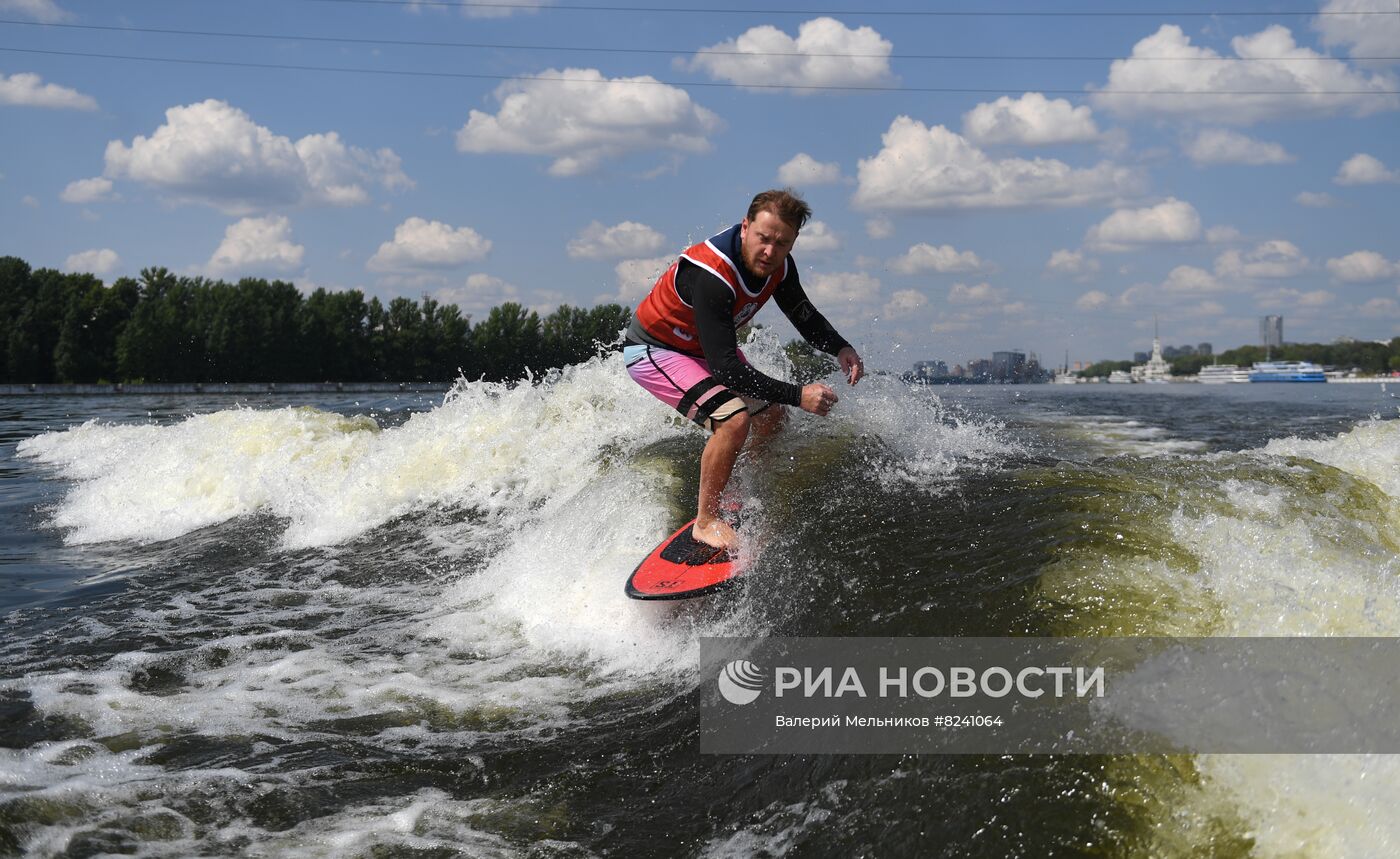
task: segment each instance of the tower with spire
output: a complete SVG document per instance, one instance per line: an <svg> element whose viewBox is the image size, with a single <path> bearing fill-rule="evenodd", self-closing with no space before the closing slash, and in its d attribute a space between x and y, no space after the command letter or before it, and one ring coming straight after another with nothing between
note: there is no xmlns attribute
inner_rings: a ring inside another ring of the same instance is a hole
<svg viewBox="0 0 1400 859"><path fill-rule="evenodd" d="M1157 318L1154 313L1154 331L1153 346L1151 356L1146 364L1137 365L1132 368L1132 374L1135 381L1147 383L1165 383L1169 381L1171 372L1170 364L1163 358Z"/></svg>

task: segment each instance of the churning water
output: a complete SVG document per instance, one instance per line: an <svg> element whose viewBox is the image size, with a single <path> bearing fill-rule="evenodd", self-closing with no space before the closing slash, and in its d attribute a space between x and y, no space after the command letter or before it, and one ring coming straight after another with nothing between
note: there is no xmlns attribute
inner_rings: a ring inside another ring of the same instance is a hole
<svg viewBox="0 0 1400 859"><path fill-rule="evenodd" d="M698 754L698 640L705 635L1400 635L1400 402L1375 385L913 388L877 375L846 391L831 420L795 415L777 444L740 468L739 489L764 544L743 589L688 607L633 603L622 592L632 565L692 509L701 438L629 382L615 354L517 388L464 382L443 400L402 396L372 401L73 398L0 401L0 494L0 855L481 856L1379 856L1400 850L1400 765L1387 756L1001 757L711 757ZM761 367L785 371L776 343L747 347Z"/></svg>

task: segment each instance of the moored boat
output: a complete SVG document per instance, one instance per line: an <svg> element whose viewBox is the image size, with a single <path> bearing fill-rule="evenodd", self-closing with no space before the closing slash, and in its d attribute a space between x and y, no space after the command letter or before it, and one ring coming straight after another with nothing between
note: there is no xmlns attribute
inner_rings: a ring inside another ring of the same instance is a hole
<svg viewBox="0 0 1400 859"><path fill-rule="evenodd" d="M1199 383L1206 384L1245 383L1251 382L1250 371L1233 364L1203 366L1194 380Z"/></svg>
<svg viewBox="0 0 1400 859"><path fill-rule="evenodd" d="M1254 383L1263 382L1327 382L1326 376L1321 366L1311 362L1299 361L1267 361L1254 363L1249 374L1249 381Z"/></svg>

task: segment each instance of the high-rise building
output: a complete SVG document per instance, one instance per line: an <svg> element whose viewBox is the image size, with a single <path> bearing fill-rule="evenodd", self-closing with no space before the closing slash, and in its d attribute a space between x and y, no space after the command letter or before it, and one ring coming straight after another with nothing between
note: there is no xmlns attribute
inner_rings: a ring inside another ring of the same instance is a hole
<svg viewBox="0 0 1400 859"><path fill-rule="evenodd" d="M999 351L993 353L991 364L991 375L994 380L1003 381L1019 377L1026 363L1026 353L1015 351Z"/></svg>
<svg viewBox="0 0 1400 859"><path fill-rule="evenodd" d="M1283 346L1283 316L1269 315L1261 318L1260 325L1260 334L1261 344L1266 348L1277 348Z"/></svg>

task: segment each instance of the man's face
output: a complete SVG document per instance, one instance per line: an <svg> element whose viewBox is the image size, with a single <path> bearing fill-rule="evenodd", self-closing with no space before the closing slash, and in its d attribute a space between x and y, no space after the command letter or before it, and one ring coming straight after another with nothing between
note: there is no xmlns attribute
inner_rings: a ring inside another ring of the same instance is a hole
<svg viewBox="0 0 1400 859"><path fill-rule="evenodd" d="M743 262L750 273L762 277L767 277L780 270L792 248L798 232L769 210L759 212L752 220L746 218L741 225L741 243Z"/></svg>

